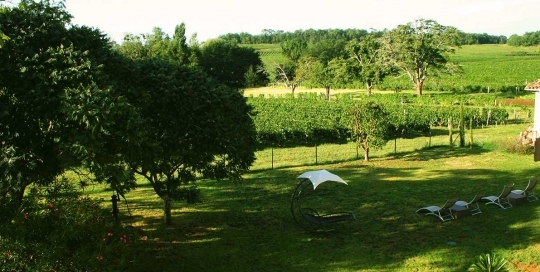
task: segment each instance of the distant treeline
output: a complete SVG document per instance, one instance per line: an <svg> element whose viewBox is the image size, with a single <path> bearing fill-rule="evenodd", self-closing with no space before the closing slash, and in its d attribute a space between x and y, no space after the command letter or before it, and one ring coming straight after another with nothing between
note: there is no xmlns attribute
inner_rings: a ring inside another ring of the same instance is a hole
<svg viewBox="0 0 540 272"><path fill-rule="evenodd" d="M540 31L535 31L537 32L528 32L521 36L515 34L510 36L507 42L508 45L515 46L533 46L540 45Z"/></svg>
<svg viewBox="0 0 540 272"><path fill-rule="evenodd" d="M374 30L370 31L359 29L321 29L317 30L313 29L301 30L297 30L293 32L286 32L281 30L263 29L262 33L258 35L253 35L245 32L237 33L228 33L219 37L223 39L234 41L240 44L279 44L285 41L294 39L303 41L310 45L325 40L341 40L350 41L355 39L359 40L366 35L371 33L377 36L382 35L383 31L378 31ZM466 45L481 44L507 44L507 36L499 36L489 35L485 33L481 34L471 33L463 33L463 39L462 43Z"/></svg>

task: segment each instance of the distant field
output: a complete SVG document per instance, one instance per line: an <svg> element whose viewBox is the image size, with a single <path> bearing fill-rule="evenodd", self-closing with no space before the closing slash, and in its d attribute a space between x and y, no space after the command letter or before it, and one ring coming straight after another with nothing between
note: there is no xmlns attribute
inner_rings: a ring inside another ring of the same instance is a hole
<svg viewBox="0 0 540 272"><path fill-rule="evenodd" d="M465 73L460 76L443 76L440 78L429 78L426 83L425 90L461 92L488 92L501 91L510 92L521 91L526 84L540 78L540 47L515 47L504 45L467 45L457 50L456 53L450 56L450 61L455 61L461 64ZM281 63L286 60L281 54L281 49L279 44L258 44L256 45L248 45L259 51L263 62L269 71L275 63ZM390 90L397 89L406 90L413 89L411 84L406 77L389 77L379 88Z"/></svg>

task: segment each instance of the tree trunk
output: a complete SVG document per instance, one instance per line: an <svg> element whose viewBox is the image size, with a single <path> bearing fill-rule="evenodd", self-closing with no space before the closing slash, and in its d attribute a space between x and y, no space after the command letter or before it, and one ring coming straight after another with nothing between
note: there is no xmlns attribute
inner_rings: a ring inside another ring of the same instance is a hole
<svg viewBox="0 0 540 272"><path fill-rule="evenodd" d="M325 89L326 89L325 98L326 100L330 100L330 86L326 86Z"/></svg>
<svg viewBox="0 0 540 272"><path fill-rule="evenodd" d="M419 81L416 83L416 87L417 95L420 96L422 95L423 81Z"/></svg>
<svg viewBox="0 0 540 272"><path fill-rule="evenodd" d="M294 95L296 86L297 85L293 84L290 86L291 90L291 91L294 97Z"/></svg>
<svg viewBox="0 0 540 272"><path fill-rule="evenodd" d="M369 161L369 147L365 147L367 148L364 148L364 161Z"/></svg>
<svg viewBox="0 0 540 272"><path fill-rule="evenodd" d="M372 92L372 88L373 84L372 83L368 81L367 83L366 81L366 86L368 96L369 94L370 96Z"/></svg>
<svg viewBox="0 0 540 272"><path fill-rule="evenodd" d="M163 197L164 203L164 214L165 224L170 225L172 222L171 207L171 203L170 199L168 195L166 195Z"/></svg>

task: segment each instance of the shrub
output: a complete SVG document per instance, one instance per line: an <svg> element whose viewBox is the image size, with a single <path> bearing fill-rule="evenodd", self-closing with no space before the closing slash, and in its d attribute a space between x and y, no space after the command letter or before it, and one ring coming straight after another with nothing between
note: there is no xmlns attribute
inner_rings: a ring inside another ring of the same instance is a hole
<svg viewBox="0 0 540 272"><path fill-rule="evenodd" d="M508 152L520 154L525 155L529 155L534 153L534 146L533 146L529 144L525 143L519 139L515 140L515 141L510 139L505 141L501 142L501 147Z"/></svg>
<svg viewBox="0 0 540 272"><path fill-rule="evenodd" d="M109 212L102 209L97 201L81 195L66 179L60 179L46 187L34 187L30 189L19 215L9 224L0 227L0 266L3 271L112 271L125 270L136 257L134 245L138 240L135 229L125 227L115 222Z"/></svg>
<svg viewBox="0 0 540 272"><path fill-rule="evenodd" d="M490 254L482 254L478 256L476 262L472 264L468 271L497 272L499 272L508 271L508 270L505 266L507 262L505 259L498 256L494 254L488 253Z"/></svg>

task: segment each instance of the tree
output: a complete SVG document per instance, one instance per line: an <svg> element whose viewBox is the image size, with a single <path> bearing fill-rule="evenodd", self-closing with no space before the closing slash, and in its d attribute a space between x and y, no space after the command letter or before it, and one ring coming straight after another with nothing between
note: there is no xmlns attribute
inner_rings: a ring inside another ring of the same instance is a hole
<svg viewBox="0 0 540 272"><path fill-rule="evenodd" d="M281 43L282 53L284 56L294 63L296 63L301 57L305 55L308 46L307 43L301 40L297 39L291 39L293 40L288 40Z"/></svg>
<svg viewBox="0 0 540 272"><path fill-rule="evenodd" d="M183 65L188 64L192 53L185 36L186 27L184 23L176 26L172 39L159 27L155 27L152 33L138 35L130 34L125 35L123 43L118 48L119 52L131 59L154 58L165 59Z"/></svg>
<svg viewBox="0 0 540 272"><path fill-rule="evenodd" d="M169 54L169 59L176 61L181 64L187 64L190 54L190 52L185 34L186 31L186 27L184 23L180 23L182 24L176 26L172 40L170 41L168 50Z"/></svg>
<svg viewBox="0 0 540 272"><path fill-rule="evenodd" d="M364 150L364 160L369 161L369 152L371 148L382 148L387 143L391 136L391 127L388 121L389 113L384 109L382 105L372 101L360 104L355 104L348 109L347 114L351 120L349 125L351 130L352 136L356 141L358 146Z"/></svg>
<svg viewBox="0 0 540 272"><path fill-rule="evenodd" d="M305 57L300 60L299 69L298 67L297 76L302 79L306 82L313 86L323 86L325 89L325 99L329 101L330 95L330 89L333 84L335 80L334 67L327 64L326 65L317 59L313 57Z"/></svg>
<svg viewBox="0 0 540 272"><path fill-rule="evenodd" d="M381 52L383 57L384 62L389 63L398 70L406 74L415 87L418 95L422 95L422 90L425 80L431 75L436 75L437 70L452 74L459 72L459 68L457 64L449 62L447 54L455 52L455 47L460 45L462 33L455 28L443 26L432 20L419 19L405 25L401 25L394 29L385 33L383 36Z"/></svg>
<svg viewBox="0 0 540 272"><path fill-rule="evenodd" d="M370 95L374 84L382 82L385 77L391 73L390 67L383 61L381 55L380 57L381 44L380 40L372 34L370 34L363 37L361 41L355 40L352 41L347 44L346 48L354 67L355 71L355 75L359 80L365 84L369 96Z"/></svg>
<svg viewBox="0 0 540 272"><path fill-rule="evenodd" d="M336 77L336 69L340 69L339 65L344 63L340 61L345 57L345 52L344 47L346 43L342 40L323 40L317 43L309 45L304 57L299 60L299 65L297 73L299 77L304 79L309 84L315 86L321 86L325 88L325 96L327 100L330 98L330 87L341 80Z"/></svg>
<svg viewBox="0 0 540 272"><path fill-rule="evenodd" d="M239 47L236 43L219 39L206 41L201 48L199 59L199 66L209 75L222 83L234 88L242 88L246 86L246 80L245 75L248 71L250 67L255 67L255 71L259 79L259 83L264 86L267 82L267 77L263 70L257 68L264 66L260 58L259 53L252 48L248 47Z"/></svg>
<svg viewBox="0 0 540 272"><path fill-rule="evenodd" d="M115 124L100 121L109 120L108 115L109 106L116 101L102 101L108 91L103 84L107 81L102 69L111 47L110 41L98 31L87 27L69 26L71 15L65 11L63 2L22 0L18 6L0 13L0 29L8 38L0 48L0 121L0 202L3 206L2 220L8 220L20 207L26 189L30 184L47 185L66 169L74 165L79 165L84 159L79 151L88 149L86 144L90 142ZM71 126L69 120L80 117L78 126ZM82 96L86 99L73 99Z"/></svg>
<svg viewBox="0 0 540 272"><path fill-rule="evenodd" d="M304 79L301 74L297 74L297 64L290 62L282 64L275 64L276 74L275 81L283 83L286 87L291 89L291 93L294 95L296 88L301 84Z"/></svg>
<svg viewBox="0 0 540 272"><path fill-rule="evenodd" d="M133 130L140 136L129 144L123 144L125 149L120 151L124 160L133 171L145 177L164 203L165 223L172 223L171 202L174 200L189 199L197 192L183 186L195 181L197 174L201 173L207 178L239 180L244 172L248 170L255 158L254 153L256 146L255 127L250 116L251 110L243 96L238 92L208 77L205 73L194 67L182 66L170 61L158 59L144 59L136 62L125 79L129 85L125 93L138 114L140 122L134 124Z"/></svg>

